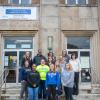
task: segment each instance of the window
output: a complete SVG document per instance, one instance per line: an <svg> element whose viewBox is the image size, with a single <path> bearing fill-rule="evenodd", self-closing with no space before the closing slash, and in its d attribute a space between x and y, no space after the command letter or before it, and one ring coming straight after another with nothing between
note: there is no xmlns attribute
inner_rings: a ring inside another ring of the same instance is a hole
<svg viewBox="0 0 100 100"><path fill-rule="evenodd" d="M19 4L19 0L10 0L10 3L17 4Z"/></svg>
<svg viewBox="0 0 100 100"><path fill-rule="evenodd" d="M33 47L33 42L32 37L5 37L5 49L32 49Z"/></svg>
<svg viewBox="0 0 100 100"><path fill-rule="evenodd" d="M66 0L66 4L70 5L74 5L78 4L79 5L84 5L88 4L88 0Z"/></svg>
<svg viewBox="0 0 100 100"><path fill-rule="evenodd" d="M16 4L27 5L31 4L31 0L9 0L7 1L11 4Z"/></svg>
<svg viewBox="0 0 100 100"><path fill-rule="evenodd" d="M67 48L70 49L90 49L90 37L68 37L67 44Z"/></svg>
<svg viewBox="0 0 100 100"><path fill-rule="evenodd" d="M67 0L67 4L72 5L76 4L76 0Z"/></svg>

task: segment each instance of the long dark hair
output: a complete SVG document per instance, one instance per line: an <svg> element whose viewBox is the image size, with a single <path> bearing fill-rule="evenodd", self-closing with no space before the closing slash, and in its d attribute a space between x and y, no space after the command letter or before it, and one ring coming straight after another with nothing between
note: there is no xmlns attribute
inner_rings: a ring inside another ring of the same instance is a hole
<svg viewBox="0 0 100 100"><path fill-rule="evenodd" d="M76 53L72 53L71 55L71 59L73 59L72 56L75 56L75 59L77 59L77 54Z"/></svg>

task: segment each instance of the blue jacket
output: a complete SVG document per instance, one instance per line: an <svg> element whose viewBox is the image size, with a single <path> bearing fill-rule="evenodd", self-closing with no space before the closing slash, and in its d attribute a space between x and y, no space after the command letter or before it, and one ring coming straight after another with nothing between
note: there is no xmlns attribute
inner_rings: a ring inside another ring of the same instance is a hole
<svg viewBox="0 0 100 100"><path fill-rule="evenodd" d="M20 69L19 77L20 81L24 81L23 80L27 81L27 73L32 69L23 67Z"/></svg>
<svg viewBox="0 0 100 100"><path fill-rule="evenodd" d="M48 88L48 85L56 85L54 86L59 87L60 83L61 83L60 80L59 73L57 72L48 72L46 76L46 88Z"/></svg>

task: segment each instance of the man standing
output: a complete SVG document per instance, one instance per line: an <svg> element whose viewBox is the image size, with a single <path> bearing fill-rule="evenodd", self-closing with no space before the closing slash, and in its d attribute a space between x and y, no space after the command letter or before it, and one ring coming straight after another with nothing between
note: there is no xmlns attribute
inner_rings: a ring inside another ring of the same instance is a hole
<svg viewBox="0 0 100 100"><path fill-rule="evenodd" d="M63 50L62 53L62 57L63 57L65 62L67 63L65 64L69 63L70 58L69 55L68 55L66 50Z"/></svg>
<svg viewBox="0 0 100 100"><path fill-rule="evenodd" d="M42 55L42 52L39 48L38 53L33 59L33 64L35 64L37 66L41 64L41 59L45 59L43 60L47 61L46 57Z"/></svg>
<svg viewBox="0 0 100 100"><path fill-rule="evenodd" d="M47 72L49 72L49 66L48 66L45 64L45 60L44 59L41 59L41 64L39 66L37 66L36 71L38 71L40 75L40 85L39 85L39 93L38 92L39 100L42 100L42 98L43 98L43 100L46 100L46 88L45 88L46 74L47 74ZM43 97L42 97L43 96Z"/></svg>

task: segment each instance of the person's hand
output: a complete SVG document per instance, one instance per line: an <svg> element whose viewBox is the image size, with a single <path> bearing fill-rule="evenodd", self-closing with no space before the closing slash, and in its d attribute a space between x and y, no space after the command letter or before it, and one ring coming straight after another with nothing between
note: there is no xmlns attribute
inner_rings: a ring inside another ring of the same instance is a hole
<svg viewBox="0 0 100 100"><path fill-rule="evenodd" d="M56 87L56 90L58 90L58 87Z"/></svg>
<svg viewBox="0 0 100 100"><path fill-rule="evenodd" d="M36 84L33 84L33 87L36 87Z"/></svg>

